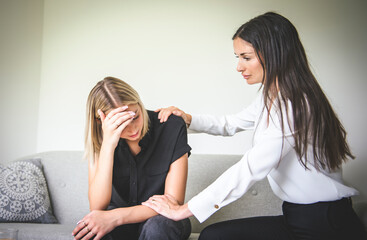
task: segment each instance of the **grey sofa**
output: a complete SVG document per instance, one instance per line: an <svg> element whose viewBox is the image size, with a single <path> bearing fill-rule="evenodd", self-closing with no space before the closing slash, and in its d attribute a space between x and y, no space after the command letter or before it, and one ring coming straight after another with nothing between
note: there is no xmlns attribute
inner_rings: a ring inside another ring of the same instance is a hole
<svg viewBox="0 0 367 240"><path fill-rule="evenodd" d="M77 223L89 210L87 194L88 185L87 180L88 171L87 166L87 161L82 161L82 152L78 151L57 151L53 152L47 152L25 157L24 159L35 157L41 158L49 190L53 210L59 224L4 223L0 223L0 228L15 228L19 229L19 240L31 239L36 240L50 239L55 240L73 239L71 232ZM197 239L201 230L206 226L212 223L229 219L253 216L266 215L277 215L281 213L281 200L274 196L266 179L255 184L246 195L237 201L223 208L210 217L208 220L201 224L194 218L191 218L192 228L191 240ZM208 155L192 154L189 159L189 172L186 199L189 199L211 183L225 170L239 160L242 157L238 155ZM367 227L367 208L365 203L356 205L356 210Z"/></svg>

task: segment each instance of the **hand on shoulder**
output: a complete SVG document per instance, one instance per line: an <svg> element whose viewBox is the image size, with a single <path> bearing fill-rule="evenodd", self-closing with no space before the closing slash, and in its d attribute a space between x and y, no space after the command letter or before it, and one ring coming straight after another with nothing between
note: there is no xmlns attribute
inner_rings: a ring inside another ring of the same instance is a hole
<svg viewBox="0 0 367 240"><path fill-rule="evenodd" d="M156 109L155 112L159 112L158 117L159 118L161 123L166 122L170 115L173 115L171 114L178 116L182 118L188 126L191 124L191 115L186 113L180 109L174 106L169 106L171 107L163 108Z"/></svg>

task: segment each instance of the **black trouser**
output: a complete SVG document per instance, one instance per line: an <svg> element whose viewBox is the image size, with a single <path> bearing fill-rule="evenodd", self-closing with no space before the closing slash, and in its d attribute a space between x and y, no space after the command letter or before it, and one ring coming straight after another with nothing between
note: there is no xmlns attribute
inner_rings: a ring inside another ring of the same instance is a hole
<svg viewBox="0 0 367 240"><path fill-rule="evenodd" d="M142 223L132 224L128 224L120 226L116 228L110 233L104 236L102 240L186 240L189 236L191 232L191 224L188 218L180 221L176 221L163 217L165 216L158 215L153 217Z"/></svg>
<svg viewBox="0 0 367 240"><path fill-rule="evenodd" d="M226 239L234 240L238 239L253 240L331 240L367 240L363 225L355 213L353 209L349 198L345 198L337 201L327 202L320 202L312 204L296 204L285 202L283 204L283 216L257 217L233 220L217 223L209 226L201 232L199 240L222 240Z"/></svg>

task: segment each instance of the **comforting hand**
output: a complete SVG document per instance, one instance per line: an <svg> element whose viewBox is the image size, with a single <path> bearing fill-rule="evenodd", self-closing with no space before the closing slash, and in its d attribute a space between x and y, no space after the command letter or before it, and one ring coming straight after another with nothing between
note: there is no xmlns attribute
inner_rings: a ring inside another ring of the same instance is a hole
<svg viewBox="0 0 367 240"><path fill-rule="evenodd" d="M188 217L192 216L192 214L187 207L187 204L183 205L179 205L179 204L176 199L169 195L154 195L156 196L150 197L148 201L142 203L142 205L149 207L158 213L170 219L177 221L184 219Z"/></svg>
<svg viewBox="0 0 367 240"><path fill-rule="evenodd" d="M186 113L178 108L173 106L165 108L160 108L156 110L155 111L155 112L159 112L158 117L159 118L161 123L164 122L166 122L168 118L171 114L173 114L177 116L182 117L186 124L189 125L191 124L191 115Z"/></svg>
<svg viewBox="0 0 367 240"><path fill-rule="evenodd" d="M129 107L127 106L123 106L125 107L121 107L114 109L106 115L100 110L98 110L98 114L100 115L101 123L102 123L103 137L103 142L108 142L113 146L117 146L117 144L120 138L122 132L126 127L132 120L135 114L134 112L128 111L124 111Z"/></svg>
<svg viewBox="0 0 367 240"><path fill-rule="evenodd" d="M76 228L73 230L72 234L75 238L77 240L81 239L86 240L90 239L99 240L105 235L113 230L117 225L117 220L115 220L111 211L94 210L87 215L81 220L77 224Z"/></svg>

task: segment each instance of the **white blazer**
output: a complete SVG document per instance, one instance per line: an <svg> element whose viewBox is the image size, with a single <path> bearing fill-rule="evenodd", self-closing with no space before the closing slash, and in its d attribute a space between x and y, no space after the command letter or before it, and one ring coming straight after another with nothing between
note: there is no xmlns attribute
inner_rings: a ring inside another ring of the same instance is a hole
<svg viewBox="0 0 367 240"><path fill-rule="evenodd" d="M252 148L247 151L239 162L234 165L221 175L217 180L188 202L189 209L200 222L204 221L215 212L224 206L240 198L255 182L267 177L273 192L282 200L294 203L307 204L322 201L332 201L358 194L356 190L345 185L342 180L341 170L333 172L325 170L317 171L313 164L312 148L309 152L307 170L300 164L294 146L293 132L291 128L293 119L291 114L286 118L285 107L282 107L284 119L284 139L282 132L279 111L279 107L273 106L269 114L264 106L263 97L259 96L250 106L237 114L219 117L204 115L192 115L192 120L189 129L195 131L216 135L231 136L238 132L246 130L255 130ZM291 104L288 102L289 112L292 113Z"/></svg>

